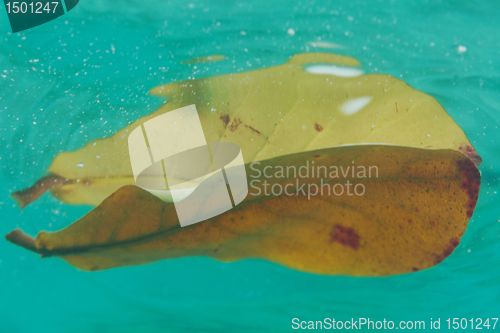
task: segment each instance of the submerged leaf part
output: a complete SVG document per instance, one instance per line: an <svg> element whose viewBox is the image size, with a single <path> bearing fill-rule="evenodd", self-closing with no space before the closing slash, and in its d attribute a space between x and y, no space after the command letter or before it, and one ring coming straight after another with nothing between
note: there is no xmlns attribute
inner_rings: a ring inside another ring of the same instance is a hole
<svg viewBox="0 0 500 333"><path fill-rule="evenodd" d="M461 153L453 150L431 150L391 146L360 145L331 148L285 156L245 165L250 182L250 192L244 201L233 209L203 222L181 228L173 204L164 202L146 191L134 186L122 187L80 220L62 230L55 232L40 232L35 240L17 230L6 236L9 241L47 257L56 256L83 270L99 270L117 267L150 263L159 260L191 256L206 256L223 261L233 261L248 258L261 258L303 271L322 274L337 274L359 276L382 276L412 272L432 267L450 255L459 243L477 202L480 184L480 174L474 163ZM347 192L340 195L340 188L347 189L351 184L351 196ZM361 185L365 188L361 195Z"/></svg>
<svg viewBox="0 0 500 333"><path fill-rule="evenodd" d="M49 189L54 196L67 203L97 205L123 185L134 184L127 144L127 140L131 131L153 117L192 104L196 105L207 142L233 142L241 148L245 163L264 160L280 156L348 144L377 143L432 149L448 149L459 150L479 165L481 160L462 130L434 98L410 87L404 82L388 75L372 74L350 77L340 77L335 75L310 73L303 69L310 65L333 65L339 68L359 67L360 63L355 58L327 53L307 53L295 55L283 65L246 72L223 75L162 85L151 90L152 94L168 99L167 103L150 115L142 118L108 138L91 142L78 151L59 153L48 170L49 174L69 180L67 184ZM29 202L20 201L22 206Z"/></svg>

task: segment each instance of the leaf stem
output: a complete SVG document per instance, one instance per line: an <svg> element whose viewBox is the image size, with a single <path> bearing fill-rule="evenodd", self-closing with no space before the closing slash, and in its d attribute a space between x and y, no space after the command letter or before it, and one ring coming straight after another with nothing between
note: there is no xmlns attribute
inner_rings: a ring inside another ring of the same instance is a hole
<svg viewBox="0 0 500 333"><path fill-rule="evenodd" d="M8 241L14 244L22 247L33 252L41 254L40 253L40 251L36 248L35 239L32 237L24 233L19 229L15 229L6 235L5 238Z"/></svg>

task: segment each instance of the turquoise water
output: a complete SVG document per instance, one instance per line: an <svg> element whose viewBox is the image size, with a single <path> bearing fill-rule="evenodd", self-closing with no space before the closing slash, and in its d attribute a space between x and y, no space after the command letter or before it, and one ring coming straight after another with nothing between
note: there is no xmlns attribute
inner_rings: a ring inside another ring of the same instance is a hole
<svg viewBox="0 0 500 333"><path fill-rule="evenodd" d="M500 118L500 3L496 1L255 1L249 2L211 1L110 1L82 0L74 10L52 22L17 34L10 33L5 10L0 12L0 235L19 227L32 236L40 230L59 230L89 212L91 206L67 206L47 194L21 212L9 195L12 191L29 186L42 175L55 155L62 151L77 149L93 139L112 135L116 130L155 110L163 101L145 94L150 88L164 83L225 73L250 70L284 63L290 55L310 51L334 52L355 57L361 61L365 72L390 74L435 97L464 130L482 158L482 185L478 205L460 244L450 257L434 268L411 274L380 278L357 278L338 276L321 276L298 272L263 260L248 260L227 264L204 258L177 259L153 264L91 273L78 271L59 259L42 259L5 241L0 241L0 332L274 332L291 331L292 317L303 320L342 319L368 317L373 320L425 320L441 318L442 331L447 318L500 318L500 214L498 210L500 150L499 126ZM230 58L225 61L194 66L180 65L180 61L211 54L221 54ZM333 43L344 47L333 49L317 49L307 43L319 41Z"/></svg>

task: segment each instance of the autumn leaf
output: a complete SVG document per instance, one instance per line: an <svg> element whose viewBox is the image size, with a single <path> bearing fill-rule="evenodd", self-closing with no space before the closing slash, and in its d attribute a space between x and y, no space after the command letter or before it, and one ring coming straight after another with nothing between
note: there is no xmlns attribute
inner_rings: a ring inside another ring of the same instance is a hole
<svg viewBox="0 0 500 333"><path fill-rule="evenodd" d="M296 55L283 65L251 71L172 83L154 88L151 93L169 100L160 109L124 128L109 138L93 141L77 151L60 153L47 171L48 179L43 179L31 188L13 193L21 208L35 200L48 189L57 198L67 203L97 205L123 185L134 184L127 143L127 138L131 131L148 120L161 114L192 104L196 104L207 142L217 142L222 141L236 143L241 148L245 163L264 160L278 156L349 144L370 143L381 143L431 149L451 149L463 152L478 165L481 160L462 130L434 98L410 87L404 82L388 75L380 74L361 75L359 70L351 70L361 65L355 58L327 53L306 53Z"/></svg>
<svg viewBox="0 0 500 333"><path fill-rule="evenodd" d="M231 210L208 220L181 228L173 204L164 202L141 188L129 185L122 187L80 220L62 230L55 232L40 232L35 240L18 229L5 236L9 241L47 257L60 257L79 269L94 271L116 267L143 264L165 259L193 256L205 256L224 261L233 261L248 258L263 258L298 270L322 274L336 274L360 276L381 276L413 272L434 266L451 254L458 244L476 205L480 183L480 174L473 162L461 153L453 150L433 150L381 145L359 145L331 148L277 157L245 166L250 184L249 194L243 202ZM350 185L351 195L345 192L339 196L341 187L347 192Z"/></svg>

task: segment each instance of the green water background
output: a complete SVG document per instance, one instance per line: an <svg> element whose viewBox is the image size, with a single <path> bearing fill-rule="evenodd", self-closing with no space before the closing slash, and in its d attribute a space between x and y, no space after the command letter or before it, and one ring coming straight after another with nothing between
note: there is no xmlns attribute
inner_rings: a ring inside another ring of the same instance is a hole
<svg viewBox="0 0 500 333"><path fill-rule="evenodd" d="M394 320L428 320L440 317L442 322L450 317L467 318L500 317L500 222L499 205L500 38L500 2L496 1L198 1L111 1L83 0L71 12L47 24L16 34L9 33L6 11L0 10L0 235L19 227L33 236L40 230L57 230L68 225L89 211L92 207L64 205L47 194L21 212L9 195L14 190L29 186L41 176L58 152L77 149L93 139L112 135L116 130L155 110L164 101L147 95L149 89L162 83L267 67L283 63L292 55L301 52L326 51L352 56L360 60L366 73L387 73L436 98L463 129L483 159L481 192L476 211L460 244L450 257L434 268L411 274L381 278L357 278L338 276L321 276L294 271L263 260L248 260L227 264L204 258L192 258L164 261L150 265L90 273L78 271L59 259L43 259L0 239L0 332L291 332L291 319L297 317L303 320L348 319L355 317ZM227 61L198 65L179 65L179 61L211 54L221 54L229 57ZM344 46L337 49L319 49L307 44L318 40ZM459 45L466 46L466 52L458 53Z"/></svg>

